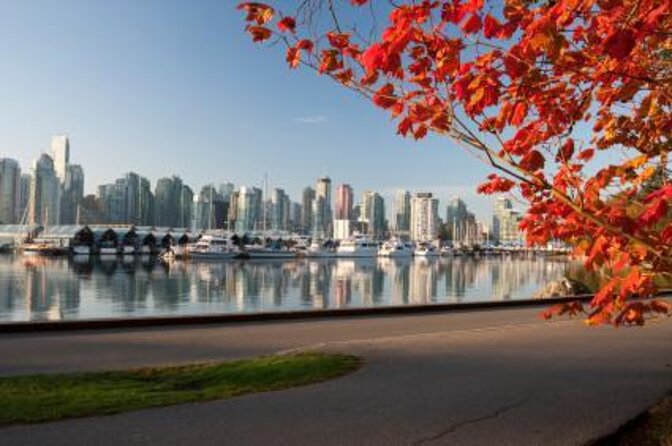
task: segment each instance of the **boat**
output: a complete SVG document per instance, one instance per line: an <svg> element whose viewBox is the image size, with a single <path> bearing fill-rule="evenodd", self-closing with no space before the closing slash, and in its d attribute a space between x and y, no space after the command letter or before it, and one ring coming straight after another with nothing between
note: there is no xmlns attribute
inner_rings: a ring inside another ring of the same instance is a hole
<svg viewBox="0 0 672 446"><path fill-rule="evenodd" d="M317 240L313 240L313 241L304 252L305 257L312 258L327 258L334 257L336 253L335 249L331 244L331 242L322 243L321 241Z"/></svg>
<svg viewBox="0 0 672 446"><path fill-rule="evenodd" d="M123 245L120 250L121 254L126 255L134 255L136 251L135 246L131 245Z"/></svg>
<svg viewBox="0 0 672 446"><path fill-rule="evenodd" d="M210 235L204 235L199 241L194 244L190 245L179 254L183 256L186 251L186 256L195 260L227 260L235 258L240 255L240 251L235 247L231 241L226 238L218 237ZM176 246L167 252L174 258L179 256L175 251Z"/></svg>
<svg viewBox="0 0 672 446"><path fill-rule="evenodd" d="M376 257L378 254L378 250L379 244L376 242L362 235L356 235L352 237L341 242L341 243L336 250L336 257L341 258L357 258Z"/></svg>
<svg viewBox="0 0 672 446"><path fill-rule="evenodd" d="M67 254L67 249L62 246L47 242L43 241L37 241L33 242L25 243L21 246L21 250L24 255L59 256Z"/></svg>
<svg viewBox="0 0 672 446"><path fill-rule="evenodd" d="M439 252L436 247L430 244L425 243L420 245L416 248L414 252L414 256L427 258L432 257L439 257Z"/></svg>
<svg viewBox="0 0 672 446"><path fill-rule="evenodd" d="M243 254L244 257L251 259L292 259L297 257L297 253L295 250L286 248L277 243L272 243L265 246L259 245L246 245Z"/></svg>
<svg viewBox="0 0 672 446"><path fill-rule="evenodd" d="M383 243L383 244L378 251L378 255L382 257L399 258L407 258L412 256L414 251L412 245L408 243L405 243L400 240L396 239L392 239Z"/></svg>

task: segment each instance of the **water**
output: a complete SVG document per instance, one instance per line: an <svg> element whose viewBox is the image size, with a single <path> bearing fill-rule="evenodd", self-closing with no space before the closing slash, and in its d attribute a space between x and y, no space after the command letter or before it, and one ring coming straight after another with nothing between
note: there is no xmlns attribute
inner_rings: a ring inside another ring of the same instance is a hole
<svg viewBox="0 0 672 446"><path fill-rule="evenodd" d="M0 257L0 322L29 321L254 312L386 306L391 305L449 303L527 299L545 283L564 275L572 265L569 261L534 258L457 258L392 260L388 259L360 259L271 261L232 261L224 263L198 262L177 262L167 265L151 259L132 258L107 260L27 257L4 255Z"/></svg>

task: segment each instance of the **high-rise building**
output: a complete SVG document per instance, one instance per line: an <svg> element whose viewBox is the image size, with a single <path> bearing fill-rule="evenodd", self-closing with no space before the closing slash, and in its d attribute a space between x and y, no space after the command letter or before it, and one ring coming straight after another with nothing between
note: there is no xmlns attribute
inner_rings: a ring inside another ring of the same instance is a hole
<svg viewBox="0 0 672 446"><path fill-rule="evenodd" d="M67 172L67 167L70 162L70 147L68 135L56 135L52 137L51 146L51 156L53 160L54 169L61 184L65 183Z"/></svg>
<svg viewBox="0 0 672 446"><path fill-rule="evenodd" d="M300 231L301 220L302 212L302 207L300 203L290 202L290 229L292 232L296 232Z"/></svg>
<svg viewBox="0 0 672 446"><path fill-rule="evenodd" d="M154 210L155 212L155 204L154 195L151 189L151 182L146 177L140 177L139 184L139 194L137 206L138 206L138 220L140 225L147 226L153 225L155 221Z"/></svg>
<svg viewBox="0 0 672 446"><path fill-rule="evenodd" d="M14 224L19 223L22 216L23 209L21 206L21 173L19 163L12 159L4 158L0 160L0 221L3 224Z"/></svg>
<svg viewBox="0 0 672 446"><path fill-rule="evenodd" d="M225 223L227 220L227 215L229 208L229 202L224 200L219 191L212 185L206 185L201 189L196 202L194 211L195 219L192 229L201 230L220 229L225 227Z"/></svg>
<svg viewBox="0 0 672 446"><path fill-rule="evenodd" d="M61 187L59 179L54 168L54 161L49 155L44 154L34 162L32 170L32 177L30 191L28 220L30 224L55 225L60 224L60 209Z"/></svg>
<svg viewBox="0 0 672 446"><path fill-rule="evenodd" d="M411 200L411 217L410 236L412 240L419 241L432 241L436 239L438 235L438 225L439 221L438 212L438 200L433 198L432 193L417 193Z"/></svg>
<svg viewBox="0 0 672 446"><path fill-rule="evenodd" d="M30 198L30 191L32 180L31 174L22 174L20 178L20 188L19 211L19 223L22 223L24 219L27 219L28 213L28 206Z"/></svg>
<svg viewBox="0 0 672 446"><path fill-rule="evenodd" d="M231 200L231 196L235 190L235 187L233 183L227 182L228 183L224 183L220 184L218 192L222 200L226 202L230 202Z"/></svg>
<svg viewBox="0 0 672 446"><path fill-rule="evenodd" d="M155 221L157 226L171 227L175 228L180 227L187 227L190 223L192 218L193 198L193 192L187 187L186 189L181 179L177 176L173 176L169 178L162 178L157 181L154 198L155 206Z"/></svg>
<svg viewBox="0 0 672 446"><path fill-rule="evenodd" d="M320 196L316 196L316 198L312 202L312 206L313 224L312 235L314 238L321 239L327 238L328 236L325 229L325 225L323 219L326 213L325 210L326 205L324 197Z"/></svg>
<svg viewBox="0 0 672 446"><path fill-rule="evenodd" d="M271 195L271 204L270 208L271 218L271 229L278 231L279 230L287 230L289 226L289 212L290 202L289 198L283 189L275 188Z"/></svg>
<svg viewBox="0 0 672 446"><path fill-rule="evenodd" d="M348 184L341 184L336 188L335 209L335 220L352 220L353 194L353 188Z"/></svg>
<svg viewBox="0 0 672 446"><path fill-rule="evenodd" d="M407 233L410 231L411 211L411 195L409 191L401 190L397 192L395 199L395 230L399 233Z"/></svg>
<svg viewBox="0 0 672 446"><path fill-rule="evenodd" d="M261 199L262 195L261 190L255 187L248 187L242 186L238 191L238 195L236 215L236 232L240 234L261 229L258 224L263 220Z"/></svg>
<svg viewBox="0 0 672 446"><path fill-rule="evenodd" d="M335 239L340 240L349 238L352 233L353 221L353 190L351 186L347 184L342 184L337 187L335 201L335 211L333 225L333 235Z"/></svg>
<svg viewBox="0 0 672 446"><path fill-rule="evenodd" d="M522 244L524 238L522 232L519 228L519 223L522 218L521 212L513 209L511 200L501 196L496 199L493 215L493 239L500 244L509 245L513 244L518 245Z"/></svg>
<svg viewBox="0 0 672 446"><path fill-rule="evenodd" d="M65 178L62 184L61 213L61 224L73 224L77 223L78 208L84 195L84 172L81 165L66 165L66 173Z"/></svg>
<svg viewBox="0 0 672 446"><path fill-rule="evenodd" d="M467 244L480 243L482 239L474 213L469 213L465 202L459 198L452 198L446 208L446 219L445 223L449 234L454 242L467 243Z"/></svg>
<svg viewBox="0 0 672 446"><path fill-rule="evenodd" d="M111 184L106 184L98 186L98 200L103 210L106 223L119 224L129 224L147 226L154 225L154 200L149 180L133 172L129 172Z"/></svg>
<svg viewBox="0 0 672 446"><path fill-rule="evenodd" d="M367 233L373 237L382 237L385 231L385 211L384 200L382 196L376 192L369 191L365 191L362 196L362 200L360 220L361 221L366 223Z"/></svg>
<svg viewBox="0 0 672 446"><path fill-rule="evenodd" d="M239 195L240 195L239 191L233 191L230 197L229 207L227 216L226 229L237 229L237 219L238 211Z"/></svg>
<svg viewBox="0 0 672 446"><path fill-rule="evenodd" d="M324 177L317 180L315 192L316 194L316 198L322 198L323 202L323 208L321 205L322 213L319 218L321 222L319 230L327 237L331 237L332 233L332 222L333 216L332 209L331 186L331 179L328 177Z"/></svg>
<svg viewBox="0 0 672 446"><path fill-rule="evenodd" d="M316 196L315 190L309 187L305 187L303 191L302 196L302 212L300 224L300 231L305 234L312 232L313 228L313 202Z"/></svg>

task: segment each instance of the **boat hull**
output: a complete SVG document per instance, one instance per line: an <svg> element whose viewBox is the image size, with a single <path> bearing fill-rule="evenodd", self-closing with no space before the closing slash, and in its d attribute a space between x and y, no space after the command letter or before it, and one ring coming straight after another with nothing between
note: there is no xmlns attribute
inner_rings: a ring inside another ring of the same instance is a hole
<svg viewBox="0 0 672 446"><path fill-rule="evenodd" d="M335 257L340 258L370 258L377 257L378 254L377 250L372 250L370 251L337 251Z"/></svg>
<svg viewBox="0 0 672 446"><path fill-rule="evenodd" d="M192 260L222 261L234 259L238 256L238 253L234 252L191 252L188 257Z"/></svg>

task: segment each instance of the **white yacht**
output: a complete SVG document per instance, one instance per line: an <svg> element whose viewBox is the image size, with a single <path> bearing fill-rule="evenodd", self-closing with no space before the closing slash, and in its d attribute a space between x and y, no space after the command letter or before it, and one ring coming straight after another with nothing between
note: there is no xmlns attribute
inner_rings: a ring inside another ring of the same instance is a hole
<svg viewBox="0 0 672 446"><path fill-rule="evenodd" d="M417 257L423 257L427 258L432 257L439 257L439 252L436 247L430 244L421 244L415 249L414 254Z"/></svg>
<svg viewBox="0 0 672 446"><path fill-rule="evenodd" d="M342 241L336 251L336 257L343 258L376 257L378 254L378 250L379 244L376 242L364 236L358 235Z"/></svg>
<svg viewBox="0 0 672 446"><path fill-rule="evenodd" d="M314 258L325 258L334 257L336 253L335 249L331 246L318 240L313 240L309 247L305 251L305 257Z"/></svg>
<svg viewBox="0 0 672 446"><path fill-rule="evenodd" d="M189 257L196 260L225 260L232 259L238 256L240 252L233 244L231 241L226 238L205 235L196 243L188 247L186 251L187 251Z"/></svg>
<svg viewBox="0 0 672 446"><path fill-rule="evenodd" d="M392 239L387 241L382 245L378 251L378 255L382 257L401 258L407 258L413 256L413 248L411 244L402 242L401 240L396 239Z"/></svg>

